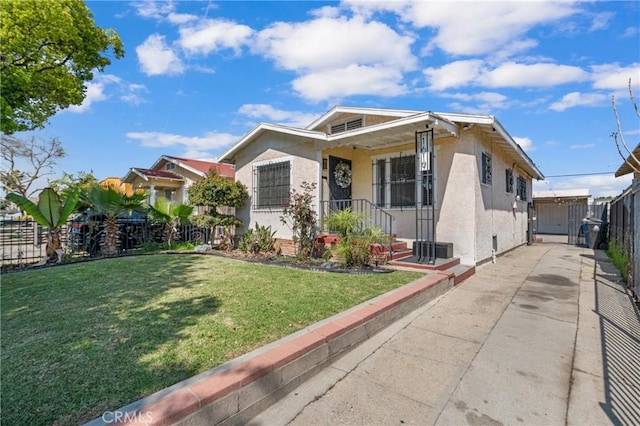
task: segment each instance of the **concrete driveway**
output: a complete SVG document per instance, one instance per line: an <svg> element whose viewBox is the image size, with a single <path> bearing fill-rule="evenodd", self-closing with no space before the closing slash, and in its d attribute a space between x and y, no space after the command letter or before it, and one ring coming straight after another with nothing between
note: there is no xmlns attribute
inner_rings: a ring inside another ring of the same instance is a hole
<svg viewBox="0 0 640 426"><path fill-rule="evenodd" d="M603 252L562 244L552 238L543 243L517 249L480 268L477 274L449 292L398 321L359 346L254 419L252 425L353 425L389 424L488 425L640 424L640 325L637 307L633 304L615 270Z"/></svg>

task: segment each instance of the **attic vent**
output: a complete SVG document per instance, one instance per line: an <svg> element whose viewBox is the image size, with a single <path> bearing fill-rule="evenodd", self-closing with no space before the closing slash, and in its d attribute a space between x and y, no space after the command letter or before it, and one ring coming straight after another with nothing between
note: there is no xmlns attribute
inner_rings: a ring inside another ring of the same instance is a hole
<svg viewBox="0 0 640 426"><path fill-rule="evenodd" d="M172 170L176 169L175 168L175 164L173 163L167 163L165 167L165 168L167 171Z"/></svg>
<svg viewBox="0 0 640 426"><path fill-rule="evenodd" d="M341 123L332 125L331 128L331 134L334 134L346 131L354 130L363 126L363 119L361 118L356 119Z"/></svg>

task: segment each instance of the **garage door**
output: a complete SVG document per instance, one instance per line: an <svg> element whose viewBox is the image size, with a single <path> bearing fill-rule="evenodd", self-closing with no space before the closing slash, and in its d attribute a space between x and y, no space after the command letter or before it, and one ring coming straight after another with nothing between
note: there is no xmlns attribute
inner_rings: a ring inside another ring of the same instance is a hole
<svg viewBox="0 0 640 426"><path fill-rule="evenodd" d="M568 204L539 204L536 206L537 228L537 233L542 234L559 234L566 235L568 232Z"/></svg>

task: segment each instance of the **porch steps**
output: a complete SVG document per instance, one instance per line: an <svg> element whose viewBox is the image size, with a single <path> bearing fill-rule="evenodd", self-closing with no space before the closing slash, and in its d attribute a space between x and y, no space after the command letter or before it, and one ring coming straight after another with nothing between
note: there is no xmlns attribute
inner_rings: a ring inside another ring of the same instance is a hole
<svg viewBox="0 0 640 426"><path fill-rule="evenodd" d="M449 269L445 272L450 272L454 274L454 286L459 284L471 276L475 274L476 270L475 266L471 265L459 264Z"/></svg>
<svg viewBox="0 0 640 426"><path fill-rule="evenodd" d="M416 256L412 255L411 251L410 249L406 256L396 259L390 261L388 265L394 266L398 266L412 268L422 270L439 270L443 271L451 268L459 264L461 259L457 258L443 259L437 258L434 265L429 265L431 264L418 263Z"/></svg>

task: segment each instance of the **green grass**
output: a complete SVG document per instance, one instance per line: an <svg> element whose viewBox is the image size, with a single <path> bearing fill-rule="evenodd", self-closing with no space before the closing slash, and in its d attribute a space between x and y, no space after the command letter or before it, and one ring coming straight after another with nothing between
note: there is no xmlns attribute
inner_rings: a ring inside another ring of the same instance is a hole
<svg viewBox="0 0 640 426"><path fill-rule="evenodd" d="M609 242L609 247L607 253L611 261L618 270L620 272L621 276L625 283L627 282L630 275L631 269L631 260L630 255L617 245L615 241L611 240Z"/></svg>
<svg viewBox="0 0 640 426"><path fill-rule="evenodd" d="M151 255L101 260L3 275L1 290L1 406L3 424L77 424L99 416L106 410L113 410L293 332L315 322L418 278L420 274L404 272L372 275L331 274L250 263L220 257L185 255Z"/></svg>

